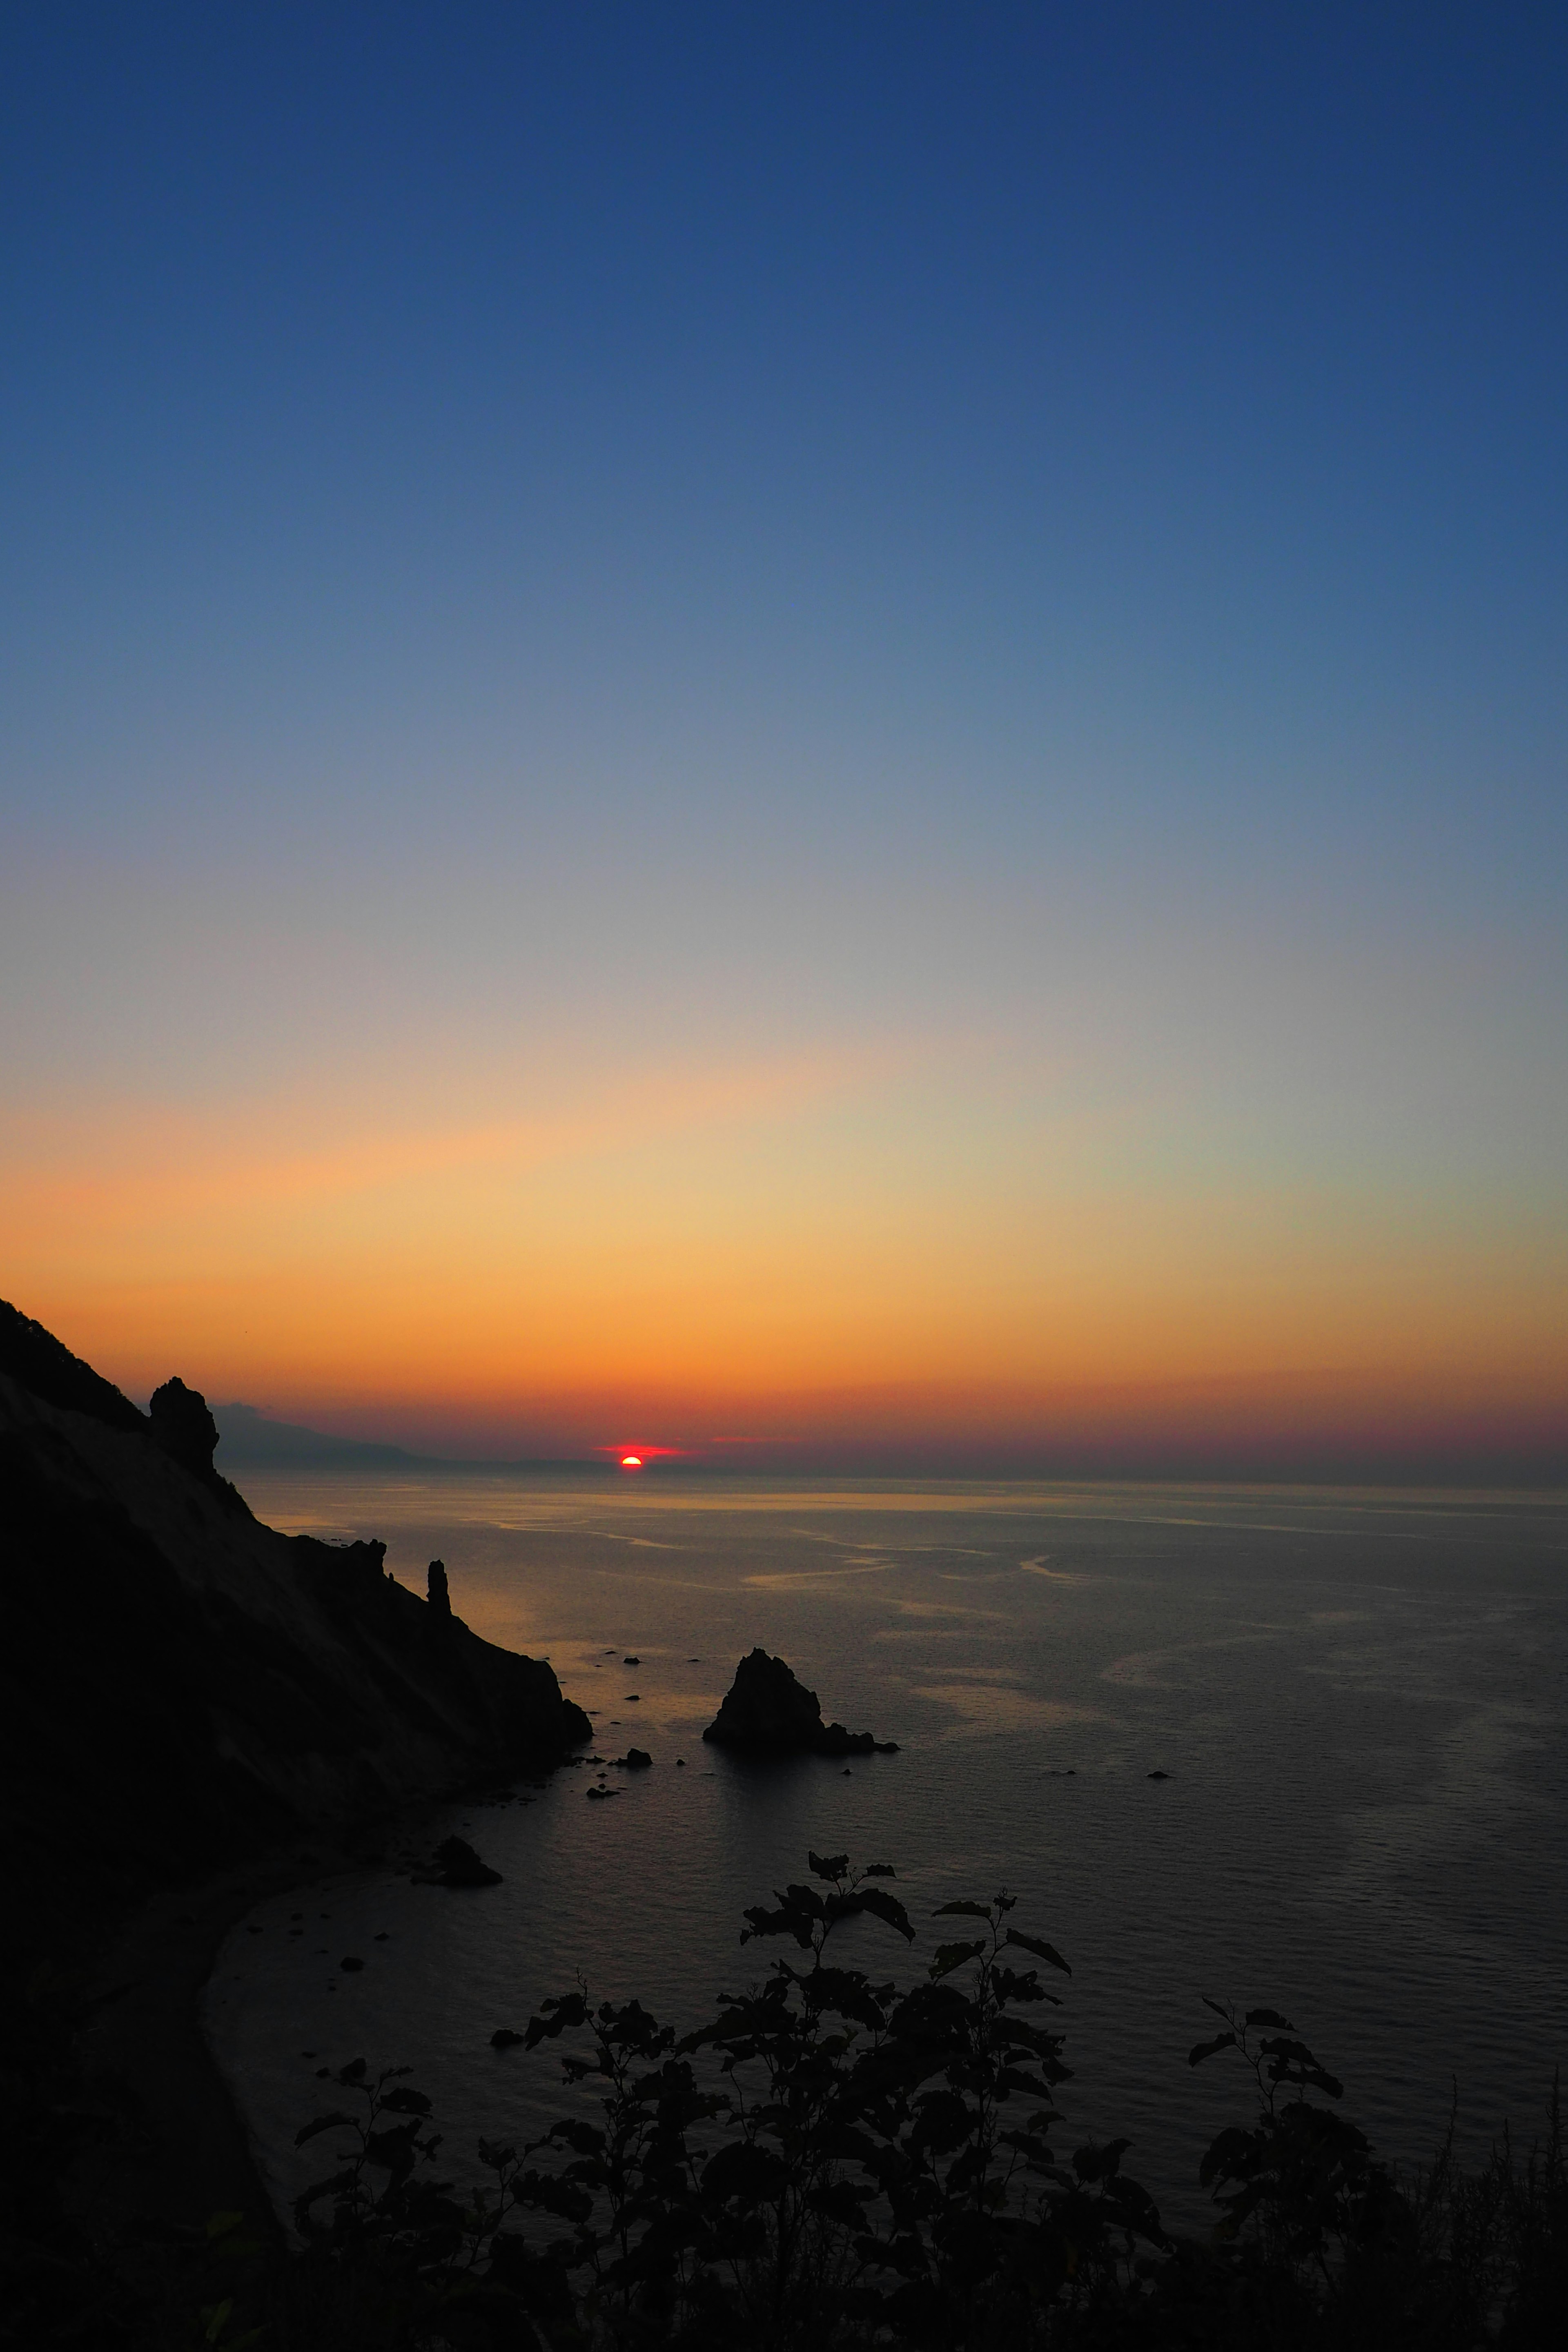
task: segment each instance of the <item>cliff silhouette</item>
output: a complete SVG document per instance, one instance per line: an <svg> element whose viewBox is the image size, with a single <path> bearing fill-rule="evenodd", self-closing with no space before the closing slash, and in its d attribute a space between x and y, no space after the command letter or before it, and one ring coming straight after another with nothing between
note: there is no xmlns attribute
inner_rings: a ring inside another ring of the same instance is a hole
<svg viewBox="0 0 1568 2352"><path fill-rule="evenodd" d="M157 1391L146 1414L37 1322L0 1301L0 1584L7 1636L0 1655L0 1816L13 1868L45 1904L114 1909L291 1838L343 1836L404 1801L524 1763L544 1763L592 1737L587 1717L563 1697L549 1664L500 1649L391 1580L379 1541L337 1546L267 1528L212 1465L217 1433L202 1396L174 1379Z"/></svg>

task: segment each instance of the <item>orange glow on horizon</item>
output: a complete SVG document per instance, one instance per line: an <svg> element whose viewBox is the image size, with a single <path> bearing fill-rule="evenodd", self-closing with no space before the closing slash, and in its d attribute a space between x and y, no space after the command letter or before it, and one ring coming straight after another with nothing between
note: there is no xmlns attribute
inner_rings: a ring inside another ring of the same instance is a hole
<svg viewBox="0 0 1568 2352"><path fill-rule="evenodd" d="M1023 1108L891 1051L879 1057L797 1056L541 1094L527 1121L451 1122L416 1140L363 1103L315 1150L279 1104L228 1120L106 1102L79 1122L22 1122L0 1167L5 1294L139 1400L174 1372L218 1403L243 1400L285 1420L461 1457L595 1457L632 1473L671 1458L719 1463L879 1460L1235 1461L1429 1454L1446 1445L1549 1459L1568 1455L1568 1266L1547 1198L1500 1200L1435 1186L1416 1211L1398 1185L1199 1153L1179 1108L1057 1099L1048 1073ZM602 1441L616 1423L659 1427L668 1442Z"/></svg>

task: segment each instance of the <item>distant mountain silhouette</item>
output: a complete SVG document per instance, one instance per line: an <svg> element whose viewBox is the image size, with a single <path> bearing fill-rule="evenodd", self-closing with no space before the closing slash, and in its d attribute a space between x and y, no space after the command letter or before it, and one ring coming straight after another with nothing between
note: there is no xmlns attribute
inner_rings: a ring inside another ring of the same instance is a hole
<svg viewBox="0 0 1568 2352"><path fill-rule="evenodd" d="M222 1468L276 1466L355 1466L393 1468L418 1466L423 1458L398 1445L342 1437L275 1419L252 1404L233 1401L212 1408L219 1433L216 1460Z"/></svg>
<svg viewBox="0 0 1568 2352"><path fill-rule="evenodd" d="M395 1444L343 1437L272 1418L265 1410L237 1400L213 1408L220 1433L216 1461L222 1469L336 1467L394 1470L554 1472L609 1472L614 1466L603 1459L567 1457L476 1458L423 1454Z"/></svg>

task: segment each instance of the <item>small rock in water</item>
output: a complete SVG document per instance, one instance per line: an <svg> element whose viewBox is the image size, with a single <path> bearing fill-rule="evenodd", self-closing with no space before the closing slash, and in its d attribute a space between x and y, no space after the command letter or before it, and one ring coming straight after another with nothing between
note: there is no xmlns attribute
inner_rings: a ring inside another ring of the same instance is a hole
<svg viewBox="0 0 1568 2352"><path fill-rule="evenodd" d="M624 1703L640 1703L640 1694L626 1694L624 1697Z"/></svg>
<svg viewBox="0 0 1568 2352"><path fill-rule="evenodd" d="M452 1835L437 1847L435 1860L442 1868L440 1883L446 1886L467 1888L487 1886L500 1883L502 1874L485 1864L472 1847L460 1838Z"/></svg>
<svg viewBox="0 0 1568 2352"><path fill-rule="evenodd" d="M498 2050L509 2048L521 2043L524 2038L523 2034L510 2029L500 2029L491 2035L491 2046Z"/></svg>
<svg viewBox="0 0 1568 2352"><path fill-rule="evenodd" d="M623 1664L633 1666L640 1664L640 1656L634 1654L629 1654L623 1657Z"/></svg>
<svg viewBox="0 0 1568 2352"><path fill-rule="evenodd" d="M585 1792L589 1801L601 1801L620 1794L621 1790L601 1785L591 1788Z"/></svg>
<svg viewBox="0 0 1568 2352"><path fill-rule="evenodd" d="M677 1769L685 1769L686 1761L683 1758L678 1758L676 1760Z"/></svg>
<svg viewBox="0 0 1568 2352"><path fill-rule="evenodd" d="M353 1972L363 1970L365 1965L361 1958L347 1956L340 1959L339 1965L341 1971Z"/></svg>
<svg viewBox="0 0 1568 2352"><path fill-rule="evenodd" d="M1163 1769L1157 1769L1149 1772L1145 1777L1151 1780L1163 1781L1168 1780L1171 1776L1168 1772Z"/></svg>

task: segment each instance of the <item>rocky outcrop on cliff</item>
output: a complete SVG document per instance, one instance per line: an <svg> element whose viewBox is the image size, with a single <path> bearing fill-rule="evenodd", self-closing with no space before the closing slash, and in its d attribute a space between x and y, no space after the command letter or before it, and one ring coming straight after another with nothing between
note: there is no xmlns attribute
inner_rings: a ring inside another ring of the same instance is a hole
<svg viewBox="0 0 1568 2352"><path fill-rule="evenodd" d="M231 1506L248 1516L248 1509L236 1487L216 1471L214 1459L219 1438L217 1425L203 1396L174 1376L154 1391L150 1400L147 1418L153 1440L166 1454Z"/></svg>
<svg viewBox="0 0 1568 2352"><path fill-rule="evenodd" d="M834 1758L897 1752L897 1743L876 1741L869 1732L849 1733L841 1723L825 1724L816 1693L802 1685L785 1662L757 1647L739 1663L734 1680L713 1723L702 1734L706 1742L755 1754L773 1755L812 1753Z"/></svg>
<svg viewBox="0 0 1568 2352"><path fill-rule="evenodd" d="M0 1302L0 1598L7 1636L0 1653L0 1815L11 1872L41 1890L74 1872L112 1897L205 1873L282 1837L336 1834L395 1803L525 1760L543 1762L591 1739L589 1719L563 1696L549 1664L499 1649L386 1576L382 1544L330 1545L264 1528L212 1466L214 1430L204 1399L179 1381L164 1384L147 1416L40 1327Z"/></svg>

